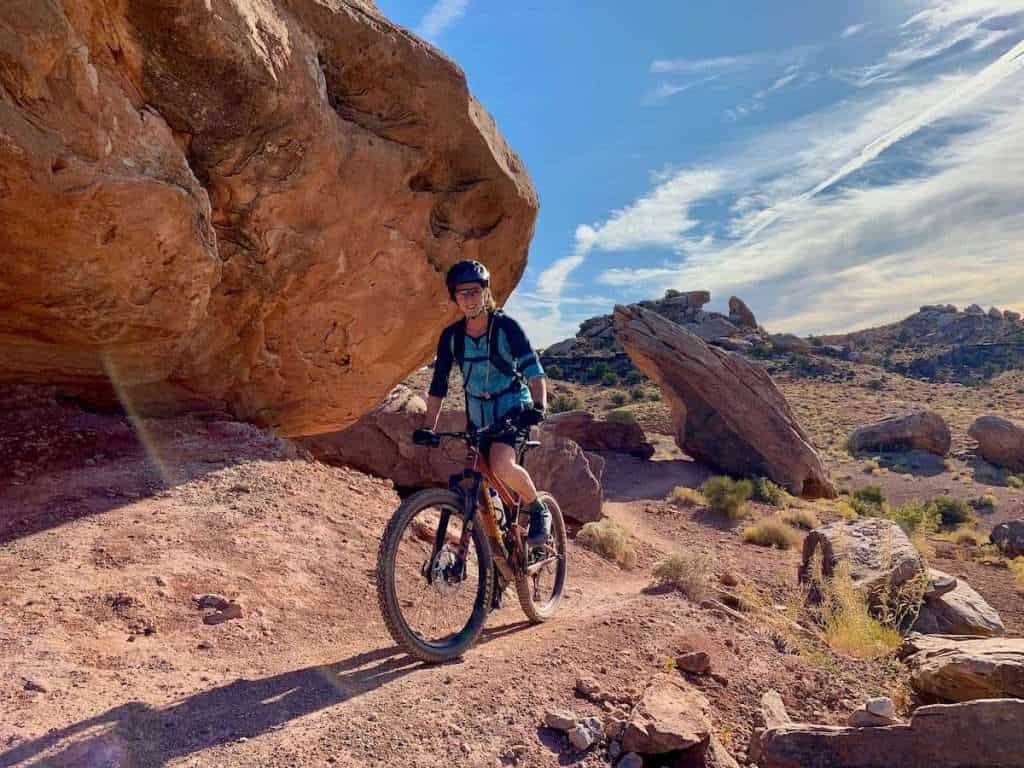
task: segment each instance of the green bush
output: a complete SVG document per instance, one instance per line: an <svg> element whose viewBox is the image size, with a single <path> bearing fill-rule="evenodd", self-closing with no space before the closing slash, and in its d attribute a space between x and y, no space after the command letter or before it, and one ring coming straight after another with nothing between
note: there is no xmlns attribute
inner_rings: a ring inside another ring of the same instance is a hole
<svg viewBox="0 0 1024 768"><path fill-rule="evenodd" d="M576 396L558 395L553 400L550 406L551 413L558 413L581 409L581 402Z"/></svg>
<svg viewBox="0 0 1024 768"><path fill-rule="evenodd" d="M985 514L990 514L994 512L998 504L997 498L991 494L986 494L969 501L970 505L976 510Z"/></svg>
<svg viewBox="0 0 1024 768"><path fill-rule="evenodd" d="M631 370L626 375L624 380L626 384L631 386L639 384L644 380L644 376L639 370Z"/></svg>
<svg viewBox="0 0 1024 768"><path fill-rule="evenodd" d="M545 368L545 373L548 378L553 379L560 379L564 378L564 374L561 368L557 364L553 364Z"/></svg>
<svg viewBox="0 0 1024 768"><path fill-rule="evenodd" d="M661 401L661 395L660 391L655 390L648 395L648 399L654 402ZM1024 480L1022 480L1022 484L1024 484Z"/></svg>
<svg viewBox="0 0 1024 768"><path fill-rule="evenodd" d="M643 389L639 387L637 387L631 390L631 395L634 401L642 401L645 397L645 393Z"/></svg>
<svg viewBox="0 0 1024 768"><path fill-rule="evenodd" d="M604 386L614 386L618 384L619 378L617 374L613 371L609 370L602 374L600 380Z"/></svg>
<svg viewBox="0 0 1024 768"><path fill-rule="evenodd" d="M873 517L884 516L887 509L883 490L877 485L868 485L854 491L853 497L850 503L857 515Z"/></svg>
<svg viewBox="0 0 1024 768"><path fill-rule="evenodd" d="M636 423L636 417L632 412L625 409L610 410L606 415L606 421L624 424L632 424Z"/></svg>
<svg viewBox="0 0 1024 768"><path fill-rule="evenodd" d="M753 491L752 496L754 500L776 506L781 506L787 494L782 488L767 478L763 477L755 477L752 482Z"/></svg>
<svg viewBox="0 0 1024 768"><path fill-rule="evenodd" d="M908 534L920 533L927 536L935 533L939 527L940 521L939 511L934 503L914 499L891 510L887 517L897 524Z"/></svg>
<svg viewBox="0 0 1024 768"><path fill-rule="evenodd" d="M612 403L616 406L620 406L624 405L627 401L627 397L625 393L617 391L617 392L612 393L610 398Z"/></svg>
<svg viewBox="0 0 1024 768"><path fill-rule="evenodd" d="M962 523L970 521L974 519L974 514L967 502L953 497L945 496L935 499L933 502L941 519L941 523L942 527L954 528Z"/></svg>
<svg viewBox="0 0 1024 768"><path fill-rule="evenodd" d="M736 481L726 476L716 476L705 481L701 488L702 493L713 511L733 521L744 516L746 512L746 503L750 498L753 492L753 487L749 480Z"/></svg>
<svg viewBox="0 0 1024 768"><path fill-rule="evenodd" d="M587 378L593 380L599 380L608 373L614 373L608 363L603 361L594 364L587 370Z"/></svg>

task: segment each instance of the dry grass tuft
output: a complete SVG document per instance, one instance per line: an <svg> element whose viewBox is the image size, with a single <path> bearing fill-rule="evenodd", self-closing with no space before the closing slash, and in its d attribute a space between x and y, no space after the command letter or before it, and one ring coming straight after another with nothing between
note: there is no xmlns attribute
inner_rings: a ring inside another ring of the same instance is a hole
<svg viewBox="0 0 1024 768"><path fill-rule="evenodd" d="M774 547L784 550L792 548L800 542L800 534L779 517L768 517L760 520L744 529L742 533L742 540L762 546Z"/></svg>
<svg viewBox="0 0 1024 768"><path fill-rule="evenodd" d="M655 567L653 575L657 583L663 585L670 585L682 592L693 602L699 602L710 596L712 567L711 559L706 555L698 553L685 555L681 554L672 554Z"/></svg>
<svg viewBox="0 0 1024 768"><path fill-rule="evenodd" d="M781 513L781 519L785 522L793 527L809 531L821 527L822 523L816 514L812 510L805 508L799 507L787 510Z"/></svg>
<svg viewBox="0 0 1024 768"><path fill-rule="evenodd" d="M703 495L696 489L683 486L675 486L665 499L669 502L681 506L688 507L705 506L707 502Z"/></svg>
<svg viewBox="0 0 1024 768"><path fill-rule="evenodd" d="M1024 556L1018 556L1009 562L1009 569L1014 576L1018 591L1024 593Z"/></svg>
<svg viewBox="0 0 1024 768"><path fill-rule="evenodd" d="M616 562L623 568L628 570L634 568L637 563L637 555L630 532L621 525L605 518L599 521L587 523L580 530L576 538L577 542L603 556Z"/></svg>

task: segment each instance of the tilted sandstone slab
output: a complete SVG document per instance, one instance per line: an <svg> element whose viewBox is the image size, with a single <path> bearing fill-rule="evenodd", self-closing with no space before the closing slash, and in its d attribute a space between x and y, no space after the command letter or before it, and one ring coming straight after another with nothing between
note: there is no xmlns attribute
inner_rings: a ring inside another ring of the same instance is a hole
<svg viewBox="0 0 1024 768"><path fill-rule="evenodd" d="M917 709L908 724L868 728L844 727L809 724L790 724L767 730L761 734L752 754L761 768L916 768L964 768L969 765L990 768L1020 768L1024 752L1024 701L1004 698L975 701L961 704L943 704L924 706Z"/></svg>
<svg viewBox="0 0 1024 768"><path fill-rule="evenodd" d="M892 416L875 423L862 426L854 430L849 439L849 447L851 451L856 452L867 450L898 451L917 449L943 456L949 452L951 441L951 433L944 419L937 413L926 411L918 411L913 413Z"/></svg>
<svg viewBox="0 0 1024 768"><path fill-rule="evenodd" d="M447 487L449 476L463 471L465 448L450 441L437 448L418 446L411 441L412 430L422 425L422 415L426 409L424 401L405 386L399 386L380 404L347 430L302 438L297 441L322 461L344 464L368 473L391 479L398 486L417 487L436 486ZM541 431L540 446L527 452L526 466L538 488L549 491L557 498L564 515L581 523L600 519L603 496L600 480L604 469L604 459L587 453L572 441ZM442 411L438 431L460 431L465 429L465 415L460 411Z"/></svg>
<svg viewBox="0 0 1024 768"><path fill-rule="evenodd" d="M907 637L900 651L900 656L911 671L911 683L918 691L951 701L966 701L976 699L1004 697L1024 698L1024 638L988 637L981 638L952 635L925 635L914 633Z"/></svg>
<svg viewBox="0 0 1024 768"><path fill-rule="evenodd" d="M461 257L478 258L490 267L498 300L508 296L524 270L539 202L522 164L468 90L463 72L440 52L387 20L371 3L360 0L262 0L258 2L64 0L60 3L13 0L0 8L0 172L0 380L59 384L63 390L105 400L116 394L127 407L153 413L217 407L293 436L347 427L432 354L439 330L454 317L443 283L443 271Z"/></svg>
<svg viewBox="0 0 1024 768"><path fill-rule="evenodd" d="M835 497L835 491L822 461L789 408L788 403L764 369L735 354L712 347L690 332L650 311L634 306L616 306L614 317L616 337L640 370L661 384L663 395L670 405L678 445L690 455L739 476L765 475L796 495Z"/></svg>
<svg viewBox="0 0 1024 768"><path fill-rule="evenodd" d="M621 747L626 751L649 755L688 749L708 742L711 733L710 704L701 692L691 687L681 680L662 675L654 679L643 694L624 730Z"/></svg>

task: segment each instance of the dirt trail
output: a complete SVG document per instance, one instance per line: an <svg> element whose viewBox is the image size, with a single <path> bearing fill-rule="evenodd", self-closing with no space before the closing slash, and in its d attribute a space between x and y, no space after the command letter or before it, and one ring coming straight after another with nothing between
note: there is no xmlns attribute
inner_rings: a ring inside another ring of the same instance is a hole
<svg viewBox="0 0 1024 768"><path fill-rule="evenodd" d="M58 766L69 768L188 766L608 766L603 750L573 753L563 736L540 726L551 707L600 716L599 707L573 695L578 676L594 676L605 689L637 693L681 649L706 650L718 676L689 678L713 703L715 731L733 755L741 758L756 720L757 698L769 687L782 691L793 718L839 724L863 697L895 693L902 683L900 668L834 657L815 666L757 625L691 603L678 594L650 589L650 569L664 551L705 552L719 574L725 569L782 600L792 586L797 554L744 546L733 529L663 502L671 486L700 484L707 471L676 456L652 463L609 454L605 477L608 516L631 525L640 541L640 567L627 573L571 542L567 596L556 618L540 626L527 625L511 590L502 609L491 615L481 643L457 663L427 668L395 649L379 616L373 578L379 536L399 500L388 482L306 460L290 446L250 427L212 416L134 424L122 416L83 414L72 406L30 402L0 411L0 458L11 481L0 490L0 766ZM239 601L243 616L217 625L206 625L192 597L210 593Z"/></svg>

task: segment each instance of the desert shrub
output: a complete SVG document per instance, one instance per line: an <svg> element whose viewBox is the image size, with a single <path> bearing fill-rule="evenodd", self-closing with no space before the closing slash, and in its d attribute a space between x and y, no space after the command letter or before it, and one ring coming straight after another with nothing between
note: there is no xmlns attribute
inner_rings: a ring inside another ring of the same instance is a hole
<svg viewBox="0 0 1024 768"><path fill-rule="evenodd" d="M732 520L740 519L746 512L746 503L752 495L753 490L751 482L747 480L736 481L726 476L718 476L707 479L703 484L701 490L711 510Z"/></svg>
<svg viewBox="0 0 1024 768"><path fill-rule="evenodd" d="M603 373L600 379L601 384L605 386L614 386L618 384L619 380L618 375L613 371L610 370L604 373Z"/></svg>
<svg viewBox="0 0 1024 768"><path fill-rule="evenodd" d="M974 521L974 514L967 502L953 497L945 496L932 500L941 519L941 527L953 528L965 522Z"/></svg>
<svg viewBox="0 0 1024 768"><path fill-rule="evenodd" d="M744 529L742 533L742 540L762 546L774 547L785 550L791 548L800 542L800 534L778 517L768 517L760 520Z"/></svg>
<svg viewBox="0 0 1024 768"><path fill-rule="evenodd" d="M553 364L546 367L545 370L546 376L551 379L560 379L564 378L563 370L557 364Z"/></svg>
<svg viewBox="0 0 1024 768"><path fill-rule="evenodd" d="M706 501L702 494L696 489L683 486L677 486L665 497L668 502L682 506L704 506Z"/></svg>
<svg viewBox="0 0 1024 768"><path fill-rule="evenodd" d="M869 389L874 391L878 391L884 389L886 384L886 378L874 378L866 381L864 386Z"/></svg>
<svg viewBox="0 0 1024 768"><path fill-rule="evenodd" d="M867 485L854 491L853 496L850 501L850 505L858 515L873 517L883 516L886 510L886 506L884 493L880 486L874 485Z"/></svg>
<svg viewBox="0 0 1024 768"><path fill-rule="evenodd" d="M636 418L632 411L624 409L616 409L608 412L605 417L607 421L615 423L628 424L636 423Z"/></svg>
<svg viewBox="0 0 1024 768"><path fill-rule="evenodd" d="M645 377L639 370L630 370L624 378L625 384L632 386L641 383Z"/></svg>
<svg viewBox="0 0 1024 768"><path fill-rule="evenodd" d="M661 400L661 395L660 391L656 390L648 393L648 399L652 401L656 402ZM1022 485L1024 485L1024 480L1022 480Z"/></svg>
<svg viewBox="0 0 1024 768"><path fill-rule="evenodd" d="M654 568L653 575L657 583L663 585L670 585L681 591L692 601L699 602L708 597L711 590L710 586L712 569L711 559L707 555L697 553L693 554L672 554Z"/></svg>
<svg viewBox="0 0 1024 768"><path fill-rule="evenodd" d="M920 533L927 536L935 533L939 527L940 521L938 509L934 504L915 499L888 511L887 517L894 521L908 534Z"/></svg>
<svg viewBox="0 0 1024 768"><path fill-rule="evenodd" d="M991 494L986 494L971 500L969 503L976 511L986 514L990 514L995 511L998 503L997 498Z"/></svg>
<svg viewBox="0 0 1024 768"><path fill-rule="evenodd" d="M816 514L811 510L804 508L792 508L781 513L781 519L785 522L793 527L809 531L821 527L822 523Z"/></svg>
<svg viewBox="0 0 1024 768"><path fill-rule="evenodd" d="M617 391L611 394L610 399L614 406L618 407L624 405L627 401L627 397L624 392Z"/></svg>
<svg viewBox="0 0 1024 768"><path fill-rule="evenodd" d="M1007 479L1007 484L1011 487L1017 489L1024 488L1024 475L1009 475Z"/></svg>
<svg viewBox="0 0 1024 768"><path fill-rule="evenodd" d="M782 506L787 493L779 486L769 479L764 477L755 477L752 481L752 499L775 506Z"/></svg>
<svg viewBox="0 0 1024 768"><path fill-rule="evenodd" d="M646 395L643 389L639 387L635 387L635 388L631 390L631 395L634 401L640 401L644 399Z"/></svg>
<svg viewBox="0 0 1024 768"><path fill-rule="evenodd" d="M623 568L628 570L636 566L637 556L629 531L622 526L608 519L587 523L580 530L576 538L578 543L617 563Z"/></svg>
<svg viewBox="0 0 1024 768"><path fill-rule="evenodd" d="M566 395L558 395L553 400L550 407L551 413L557 413L581 409L581 403L578 397Z"/></svg>

